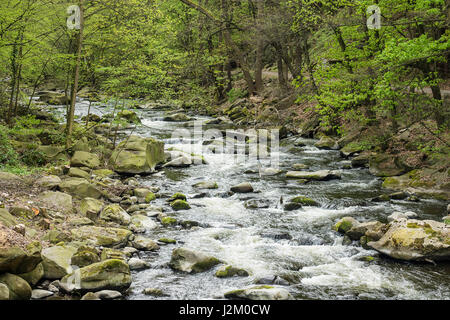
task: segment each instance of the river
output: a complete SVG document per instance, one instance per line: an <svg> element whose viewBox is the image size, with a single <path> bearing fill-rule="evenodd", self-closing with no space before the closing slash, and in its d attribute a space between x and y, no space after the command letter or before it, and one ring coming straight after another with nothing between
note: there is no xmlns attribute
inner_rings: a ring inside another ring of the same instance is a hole
<svg viewBox="0 0 450 320"><path fill-rule="evenodd" d="M342 245L343 237L331 229L334 224L343 216L351 216L360 221L379 220L385 222L387 217L395 211L412 211L418 214L418 219L431 219L440 221L446 210L446 203L438 200L375 202L369 200L389 191L381 189L381 179L373 176L365 168L348 168L348 161L341 157L339 151L321 150L314 147L315 140L305 138L303 147L295 147L293 143L299 137L291 137L281 141L278 156L281 170L290 171L295 163L307 164L311 171L325 169L340 170L343 179L303 184L295 180L287 180L283 174L275 176L259 176L257 159L236 162L233 154L204 154L208 164L179 169L165 169L154 175L138 178L143 185L159 187L162 197L153 204L165 207L168 214L180 220L191 220L200 222L203 226L190 229L165 228L149 231L147 236L153 239L172 238L179 242L175 245L165 245L156 253L141 253L140 257L151 263L151 268L143 271L133 271L133 282L128 299L155 299L141 293L144 288L161 288L168 296L159 299L223 299L224 292L252 285L258 278L277 275L289 281L291 285L284 287L297 299L450 299L450 265L446 263L437 265L406 263L378 256L375 251L366 250L358 245ZM214 270L193 275L174 272L168 266L172 250L178 246L182 246L212 255L236 267L243 268L250 272L251 276L221 279L214 276ZM173 147L180 149L192 147L197 151L201 150L202 139L171 139L173 130L180 129L194 130L185 123L164 122L164 110L136 110L144 125L134 130L134 134L156 137L166 143L166 148ZM280 202L281 197L285 200L298 195L310 197L320 203L320 207L305 207L292 211L284 211ZM176 192L185 194L192 209L186 211L172 212L165 199ZM227 195L230 187L245 181L252 184L257 193ZM215 181L220 188L206 191L204 195L191 185L203 181ZM247 209L243 204L252 199L267 201L269 208ZM80 117L86 114L88 103L82 100L77 106L76 116ZM108 108L93 105L92 112L101 115L112 111ZM193 115L197 120L206 121L212 118ZM365 261L368 255L377 258L370 262ZM51 108L62 113L64 108Z"/></svg>

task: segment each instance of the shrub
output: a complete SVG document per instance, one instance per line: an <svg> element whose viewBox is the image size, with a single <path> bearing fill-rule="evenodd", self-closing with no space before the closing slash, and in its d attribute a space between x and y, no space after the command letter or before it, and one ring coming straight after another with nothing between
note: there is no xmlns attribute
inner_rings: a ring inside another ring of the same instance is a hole
<svg viewBox="0 0 450 320"><path fill-rule="evenodd" d="M11 143L8 134L9 131L7 127L0 125L0 165L16 165L18 161L18 156Z"/></svg>

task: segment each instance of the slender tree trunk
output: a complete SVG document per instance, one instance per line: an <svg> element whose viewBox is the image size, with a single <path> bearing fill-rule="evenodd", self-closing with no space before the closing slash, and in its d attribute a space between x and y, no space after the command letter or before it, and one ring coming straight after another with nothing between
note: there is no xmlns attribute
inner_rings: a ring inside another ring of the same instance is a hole
<svg viewBox="0 0 450 320"><path fill-rule="evenodd" d="M83 39L83 0L79 0L80 14L80 28L77 39L77 56L74 74L74 81L71 92L71 102L67 117L67 147L69 147L71 143L74 119L75 107L77 93L79 81L79 77L81 60L81 55Z"/></svg>
<svg viewBox="0 0 450 320"><path fill-rule="evenodd" d="M258 0L257 3L257 25L258 31L257 48L256 52L255 75L255 88L256 92L261 92L263 85L262 73L263 71L263 61L265 44L264 43L263 29L264 9L264 0Z"/></svg>

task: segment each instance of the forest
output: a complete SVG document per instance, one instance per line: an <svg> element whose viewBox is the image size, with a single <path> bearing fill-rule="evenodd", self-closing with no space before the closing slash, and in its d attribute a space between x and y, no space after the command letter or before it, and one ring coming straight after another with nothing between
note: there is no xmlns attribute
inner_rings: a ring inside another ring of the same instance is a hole
<svg viewBox="0 0 450 320"><path fill-rule="evenodd" d="M450 0L1 0L0 5L0 300L145 300L152 299L185 300L226 299L250 300L409 299L449 300L450 222Z"/></svg>

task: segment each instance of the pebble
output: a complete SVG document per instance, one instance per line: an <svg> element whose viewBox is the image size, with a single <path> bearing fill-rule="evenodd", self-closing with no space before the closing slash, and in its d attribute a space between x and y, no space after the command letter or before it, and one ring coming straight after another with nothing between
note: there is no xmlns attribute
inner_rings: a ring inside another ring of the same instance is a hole
<svg viewBox="0 0 450 320"><path fill-rule="evenodd" d="M34 289L36 290L32 290L32 294L31 299L36 300L41 299L54 295L54 292L49 291L40 289Z"/></svg>

